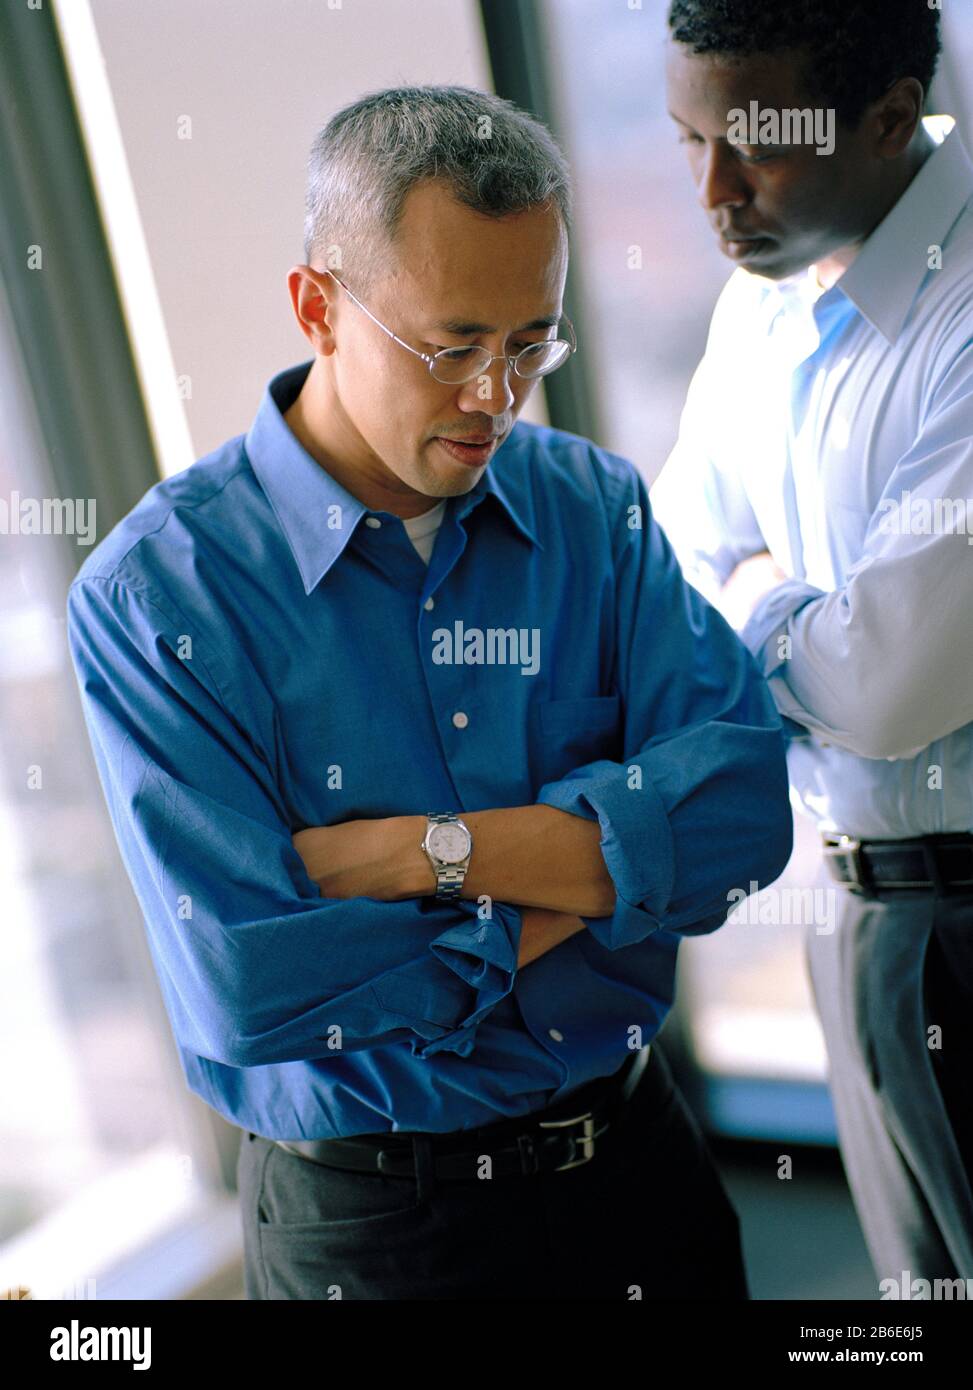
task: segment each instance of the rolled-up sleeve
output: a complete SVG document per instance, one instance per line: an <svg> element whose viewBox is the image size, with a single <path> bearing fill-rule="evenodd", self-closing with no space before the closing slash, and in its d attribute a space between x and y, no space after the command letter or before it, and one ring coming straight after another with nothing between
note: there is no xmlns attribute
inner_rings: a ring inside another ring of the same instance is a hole
<svg viewBox="0 0 973 1390"><path fill-rule="evenodd" d="M625 462L609 455L615 464L612 505L616 586L616 683L624 709L624 759L593 761L540 788L537 801L600 822L602 854L617 893L616 911L609 917L584 919L591 933L609 950L636 943L660 927L690 935L712 930L724 922L738 887L748 893L780 876L791 853L793 833L782 723L769 691L747 649L717 611L683 578L671 546L653 517L644 483L628 464L624 491L617 468Z"/></svg>
<svg viewBox="0 0 973 1390"><path fill-rule="evenodd" d="M448 1049L467 1056L474 1047L477 1024L513 987L521 927L520 912L510 904L493 902L491 917L482 920L474 903L443 904L430 897L398 901L323 899L295 846L270 756L247 731L215 645L157 591L94 575L74 581L67 598L68 642L98 772L124 863L142 911L165 1002L176 1038L185 1049L231 1067L249 1067L314 1058L406 1040L418 1057Z"/></svg>

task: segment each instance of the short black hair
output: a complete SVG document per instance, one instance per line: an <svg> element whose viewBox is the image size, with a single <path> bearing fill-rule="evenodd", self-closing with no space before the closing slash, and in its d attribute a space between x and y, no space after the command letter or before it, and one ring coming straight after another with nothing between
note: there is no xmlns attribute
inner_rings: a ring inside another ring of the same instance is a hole
<svg viewBox="0 0 973 1390"><path fill-rule="evenodd" d="M848 128L857 128L867 106L903 77L916 77L928 95L942 48L940 12L922 0L671 0L668 22L672 38L699 53L740 57L802 49L809 60L805 75L811 99L835 110L837 119Z"/></svg>

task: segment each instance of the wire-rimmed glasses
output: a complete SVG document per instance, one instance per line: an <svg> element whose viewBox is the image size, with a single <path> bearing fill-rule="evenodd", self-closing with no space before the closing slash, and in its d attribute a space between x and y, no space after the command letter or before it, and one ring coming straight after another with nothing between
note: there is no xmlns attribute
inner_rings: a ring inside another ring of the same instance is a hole
<svg viewBox="0 0 973 1390"><path fill-rule="evenodd" d="M491 354L484 346L447 347L431 355L411 347L384 324L361 302L332 270L326 270L358 307L394 341L424 361L434 379L445 384L462 384L488 372L494 360L505 360L517 375L525 379L535 379L549 374L563 364L578 347L573 325L567 315L562 313L561 320L567 329L568 337L545 340L527 345L516 354Z"/></svg>

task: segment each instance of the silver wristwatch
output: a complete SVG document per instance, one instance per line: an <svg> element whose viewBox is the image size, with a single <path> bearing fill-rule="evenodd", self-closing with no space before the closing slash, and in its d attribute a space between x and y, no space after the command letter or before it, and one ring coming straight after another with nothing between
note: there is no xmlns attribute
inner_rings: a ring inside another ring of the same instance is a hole
<svg viewBox="0 0 973 1390"><path fill-rule="evenodd" d="M437 879L436 898L444 900L454 900L458 898L470 863L472 848L472 835L466 824L454 813L428 813L426 831L421 847L429 860Z"/></svg>

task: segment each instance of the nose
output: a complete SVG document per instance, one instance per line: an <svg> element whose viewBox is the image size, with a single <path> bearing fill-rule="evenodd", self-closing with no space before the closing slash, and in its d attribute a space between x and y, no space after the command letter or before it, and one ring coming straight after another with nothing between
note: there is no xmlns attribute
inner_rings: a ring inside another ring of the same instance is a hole
<svg viewBox="0 0 973 1390"><path fill-rule="evenodd" d="M496 416L502 415L508 412L515 399L509 380L508 373L512 370L504 358L496 358L489 367L468 382L464 383L461 389L461 399L468 403L464 408ZM499 378L499 390L497 384Z"/></svg>
<svg viewBox="0 0 973 1390"><path fill-rule="evenodd" d="M751 193L739 161L735 159L728 144L721 142L713 142L707 146L697 178L698 200L705 211L712 211L727 205L736 207L744 206L750 201Z"/></svg>

